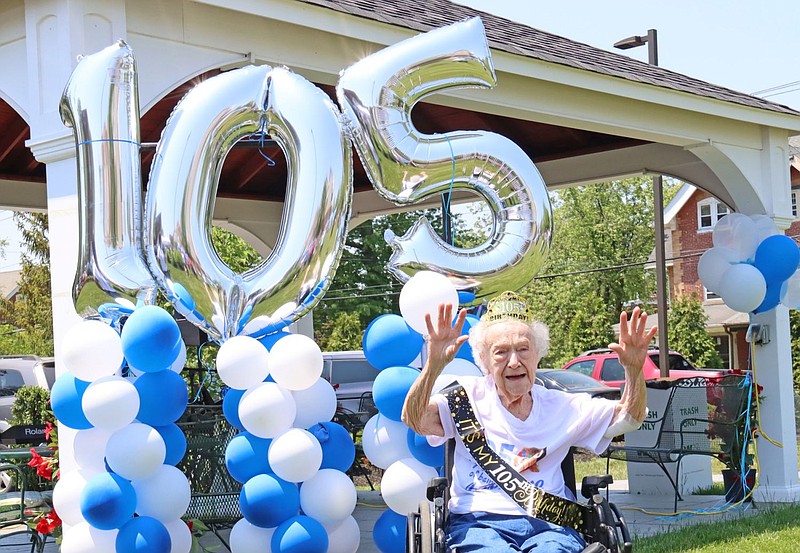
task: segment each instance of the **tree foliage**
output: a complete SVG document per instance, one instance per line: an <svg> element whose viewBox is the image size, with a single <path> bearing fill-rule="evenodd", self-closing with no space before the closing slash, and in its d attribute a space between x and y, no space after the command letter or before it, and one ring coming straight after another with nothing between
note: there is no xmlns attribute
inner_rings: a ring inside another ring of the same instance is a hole
<svg viewBox="0 0 800 553"><path fill-rule="evenodd" d="M554 216L554 235L550 256L541 273L523 293L531 301L536 316L549 325L551 333L551 352L543 364L559 366L584 350L605 346L614 339L613 325L618 321L618 315L628 301L649 300L655 290L653 274L644 269L644 264L653 248L653 210L651 180L643 177L560 190L553 194Z"/></svg>
<svg viewBox="0 0 800 553"><path fill-rule="evenodd" d="M24 249L21 255L21 271L18 293L14 301L0 300L0 334L6 333L0 339L0 347L3 353L35 354L45 356L53 356L53 338L49 242L48 241L48 219L45 213L15 212L14 219L21 232Z"/></svg>
<svg viewBox="0 0 800 553"><path fill-rule="evenodd" d="M701 301L695 293L690 296L683 295L671 299L668 315L669 343L670 349L680 352L689 361L698 368L723 368L723 361L716 348L715 340L707 333L706 326L708 318L703 309Z"/></svg>

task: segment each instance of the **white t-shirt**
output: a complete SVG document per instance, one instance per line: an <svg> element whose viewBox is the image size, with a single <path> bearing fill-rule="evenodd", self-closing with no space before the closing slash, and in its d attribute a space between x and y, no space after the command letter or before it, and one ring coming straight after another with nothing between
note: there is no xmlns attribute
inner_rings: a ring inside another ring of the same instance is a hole
<svg viewBox="0 0 800 553"><path fill-rule="evenodd" d="M492 377L465 377L457 377L470 398L477 420L484 429L487 443L513 467L520 457L538 456L537 471L527 470L521 475L545 491L564 497L571 495L566 489L560 466L572 445L600 453L608 447L610 439L603 436L612 420L616 402L600 398L592 398L586 394L571 394L534 385L532 389L533 407L526 421L519 420L503 407ZM433 397L437 404L445 433L444 437L427 437L432 446L440 445L450 438L456 438L453 474L449 507L454 514L481 511L519 516L524 511L487 476L470 454L459 437L444 395L436 393Z"/></svg>

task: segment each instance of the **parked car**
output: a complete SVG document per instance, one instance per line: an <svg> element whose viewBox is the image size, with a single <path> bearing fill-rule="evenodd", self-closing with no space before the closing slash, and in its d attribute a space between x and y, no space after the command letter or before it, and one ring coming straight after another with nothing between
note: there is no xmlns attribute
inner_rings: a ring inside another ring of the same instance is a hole
<svg viewBox="0 0 800 553"><path fill-rule="evenodd" d="M337 407L351 413L368 413L372 411L376 412L372 398L372 385L379 372L365 358L363 351L323 352L323 359L324 363L322 376L329 381L335 390L337 398Z"/></svg>
<svg viewBox="0 0 800 553"><path fill-rule="evenodd" d="M619 388L624 382L624 370L618 359L617 354L606 348L587 351L563 365L562 369L590 376L608 386ZM678 352L670 351L668 356L669 366L669 378L674 379L680 378L701 377L713 379L721 376L729 371L710 369L697 369ZM646 357L643 371L646 380L655 380L661 378L659 366L659 349L650 349Z"/></svg>
<svg viewBox="0 0 800 553"><path fill-rule="evenodd" d="M593 397L601 397L613 400L619 400L621 395L619 388L608 386L587 375L578 372L541 368L537 369L535 378L536 384L541 385L547 388L559 390L571 393L587 393Z"/></svg>
<svg viewBox="0 0 800 553"><path fill-rule="evenodd" d="M28 385L39 386L50 390L55 380L55 363L53 358L44 358L33 355L9 355L0 357L0 421L9 421L11 417L11 412L17 390L23 386Z"/></svg>

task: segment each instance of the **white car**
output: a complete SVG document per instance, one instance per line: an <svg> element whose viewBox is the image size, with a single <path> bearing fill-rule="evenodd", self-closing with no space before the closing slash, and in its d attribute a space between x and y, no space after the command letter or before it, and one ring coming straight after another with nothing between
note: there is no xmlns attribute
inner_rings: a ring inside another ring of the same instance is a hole
<svg viewBox="0 0 800 553"><path fill-rule="evenodd" d="M53 358L30 355L7 355L0 357L0 421L9 421L11 417L11 412L17 390L25 385L42 387L49 390L55 380L55 363Z"/></svg>

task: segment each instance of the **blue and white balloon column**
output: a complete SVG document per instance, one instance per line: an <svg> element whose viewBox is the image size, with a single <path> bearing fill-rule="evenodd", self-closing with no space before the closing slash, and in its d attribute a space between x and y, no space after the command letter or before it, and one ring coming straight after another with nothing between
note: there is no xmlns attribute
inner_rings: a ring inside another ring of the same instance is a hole
<svg viewBox="0 0 800 553"><path fill-rule="evenodd" d="M320 348L309 337L282 332L258 340L243 336L230 339L221 346L217 358L217 369L221 379L230 388L223 401L224 412L230 423L242 431L228 442L225 457L226 466L232 477L243 484L239 502L243 518L231 529L230 544L233 553L280 552L294 551L356 553L360 540L359 528L352 514L356 504L356 489L346 473L355 458L355 446L349 433L340 425L331 421L336 409L336 396L332 387L322 376L323 360Z"/></svg>
<svg viewBox="0 0 800 553"><path fill-rule="evenodd" d="M65 338L62 362L68 371L56 380L51 393L52 410L61 424L77 431L73 442L75 469L63 470L53 494L54 508L71 531L65 533L62 548L63 552L115 551L122 553L188 553L191 547L191 533L181 518L189 505L190 489L186 476L175 467L186 451L185 436L175 423L184 412L188 401L187 386L178 372L184 365L186 350L177 324L170 314L157 306L140 306L129 315L120 334L111 326L99 320L85 320L72 328ZM133 376L120 376L126 361Z"/></svg>
<svg viewBox="0 0 800 553"><path fill-rule="evenodd" d="M714 227L712 237L714 246L705 252L698 261L698 275L707 289L718 294L731 309L745 313L760 313L768 311L781 304L791 308L800 308L800 274L797 269L800 262L800 250L794 240L780 233L770 218L763 215L748 216L738 213L732 213L720 219Z"/></svg>
<svg viewBox="0 0 800 553"><path fill-rule="evenodd" d="M400 307L402 315L384 314L372 321L364 333L363 347L367 360L380 371L373 385L373 399L379 412L366 423L362 436L364 453L373 465L385 470L381 482L381 494L389 509L380 516L373 529L374 542L383 553L398 553L405 550L406 514L417 510L419 503L425 499L428 482L438 475L438 470L443 464L443 447L431 447L425 438L416 434L401 421L402 406L413 383L420 376L420 370L411 366L422 353L424 342L422 335L427 332L424 314L436 311L435 307L442 303L458 306L458 295L454 287L446 277L430 271L423 271L414 276L404 285L400 297ZM467 350L459 353L468 359L460 357L450 363L435 384L437 389L447 385L461 374L480 374L479 369L471 361L471 352Z"/></svg>

